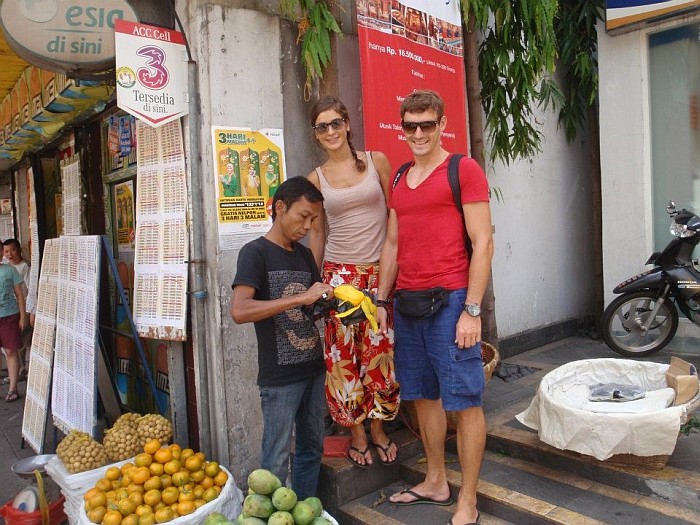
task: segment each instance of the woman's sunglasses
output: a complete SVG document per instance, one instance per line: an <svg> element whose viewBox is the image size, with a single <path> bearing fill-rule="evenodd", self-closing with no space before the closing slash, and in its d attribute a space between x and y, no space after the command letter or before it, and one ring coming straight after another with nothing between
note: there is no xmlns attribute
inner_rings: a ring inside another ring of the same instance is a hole
<svg viewBox="0 0 700 525"><path fill-rule="evenodd" d="M412 134L416 132L417 128L420 127L421 131L425 133L429 133L433 132L436 128L439 122L438 120L434 120L417 122L403 121L402 119L401 125L404 132L408 134Z"/></svg>
<svg viewBox="0 0 700 525"><path fill-rule="evenodd" d="M338 131L342 129L346 120L342 118L337 118L327 123L322 122L312 126L315 131L320 134L324 134L328 132L329 127L333 129L334 131Z"/></svg>

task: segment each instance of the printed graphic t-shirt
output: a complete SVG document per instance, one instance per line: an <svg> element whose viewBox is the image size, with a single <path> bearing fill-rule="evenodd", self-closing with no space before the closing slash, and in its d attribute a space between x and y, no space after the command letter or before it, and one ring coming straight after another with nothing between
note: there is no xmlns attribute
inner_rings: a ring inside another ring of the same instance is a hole
<svg viewBox="0 0 700 525"><path fill-rule="evenodd" d="M258 342L258 386L276 386L289 384L316 376L325 370L319 333L308 310L298 307L287 310L267 319L254 323ZM238 257L237 272L232 285L247 285L255 288L254 300L272 300L297 294L307 289L315 282L322 281L310 250L299 243L294 243L294 249L289 251L261 237L243 246Z"/></svg>
<svg viewBox="0 0 700 525"><path fill-rule="evenodd" d="M23 283L23 279L14 267L8 264L0 264L0 317L5 317L19 313L19 306L15 296L14 286Z"/></svg>

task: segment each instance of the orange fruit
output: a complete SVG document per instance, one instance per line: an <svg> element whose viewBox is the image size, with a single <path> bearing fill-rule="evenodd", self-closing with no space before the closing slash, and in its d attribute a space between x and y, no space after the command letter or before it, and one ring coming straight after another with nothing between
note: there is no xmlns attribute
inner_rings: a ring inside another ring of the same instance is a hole
<svg viewBox="0 0 700 525"><path fill-rule="evenodd" d="M101 523L107 511L106 507L100 506L89 510L88 509L87 516L90 522L98 524Z"/></svg>
<svg viewBox="0 0 700 525"><path fill-rule="evenodd" d="M213 478L209 476L205 476L199 483L200 485L206 489L210 488L210 487L214 486L214 482Z"/></svg>
<svg viewBox="0 0 700 525"><path fill-rule="evenodd" d="M171 520L175 518L175 514L172 509L173 508L167 507L158 510L155 514L155 523L164 523Z"/></svg>
<svg viewBox="0 0 700 525"><path fill-rule="evenodd" d="M201 469L202 465L202 459L196 456L191 456L185 460L185 467L188 471L193 472Z"/></svg>
<svg viewBox="0 0 700 525"><path fill-rule="evenodd" d="M164 472L171 475L181 470L181 464L179 460L175 459L174 459L164 464Z"/></svg>
<svg viewBox="0 0 700 525"><path fill-rule="evenodd" d="M134 459L134 464L138 467L148 467L153 461L152 455L144 452L136 455Z"/></svg>
<svg viewBox="0 0 700 525"><path fill-rule="evenodd" d="M121 486L128 486L132 481L130 472L131 473L133 472L133 468L129 470L129 473L123 475L123 477L119 481L121 484ZM118 482L114 482L112 483L116 483Z"/></svg>
<svg viewBox="0 0 700 525"><path fill-rule="evenodd" d="M181 516L184 516L190 514L196 510L196 507L194 501L182 501L178 503L177 513Z"/></svg>
<svg viewBox="0 0 700 525"><path fill-rule="evenodd" d="M172 482L174 486L179 487L183 486L189 482L189 472L185 471L178 471L172 474Z"/></svg>
<svg viewBox="0 0 700 525"><path fill-rule="evenodd" d="M162 445L159 439L149 439L144 445L144 452L151 455L161 448Z"/></svg>
<svg viewBox="0 0 700 525"><path fill-rule="evenodd" d="M105 478L111 481L114 481L118 479L122 474L119 468L115 467L110 467L105 473Z"/></svg>
<svg viewBox="0 0 700 525"><path fill-rule="evenodd" d="M128 497L128 499L132 500L135 504L137 506L141 505L143 502L144 493L142 492L134 491L136 492L131 492ZM144 487L139 487L142 488Z"/></svg>
<svg viewBox="0 0 700 525"><path fill-rule="evenodd" d="M130 475L132 483L139 485L143 485L152 475L150 471L147 466L142 466L131 470Z"/></svg>
<svg viewBox="0 0 700 525"><path fill-rule="evenodd" d="M178 497L178 502L189 501L193 501L197 499L193 491L181 491Z"/></svg>
<svg viewBox="0 0 700 525"><path fill-rule="evenodd" d="M154 513L149 513L139 516L139 518L138 525L154 525L155 523L155 517Z"/></svg>
<svg viewBox="0 0 700 525"><path fill-rule="evenodd" d="M179 516L178 515L178 502L176 502L170 505L175 517Z"/></svg>
<svg viewBox="0 0 700 525"><path fill-rule="evenodd" d="M172 460L174 456L173 457L173 452L171 448L165 447L157 450L153 455L154 460L159 463L164 464Z"/></svg>
<svg viewBox="0 0 700 525"><path fill-rule="evenodd" d="M164 474L160 476L162 487L163 488L167 488L173 486L171 476L167 474Z"/></svg>
<svg viewBox="0 0 700 525"><path fill-rule="evenodd" d="M210 488L206 489L202 496L203 500L208 503L217 498L219 494L215 487L208 487Z"/></svg>
<svg viewBox="0 0 700 525"><path fill-rule="evenodd" d="M200 458L202 462L206 461L206 456L204 453L204 452L199 451L194 455Z"/></svg>
<svg viewBox="0 0 700 525"><path fill-rule="evenodd" d="M102 521L102 525L120 525L122 519L122 515L119 511L113 510L108 510L105 514Z"/></svg>
<svg viewBox="0 0 700 525"><path fill-rule="evenodd" d="M112 481L106 478L101 478L96 482L95 487L96 489L100 491L105 492L112 490Z"/></svg>
<svg viewBox="0 0 700 525"><path fill-rule="evenodd" d="M122 520L120 525L138 525L139 521L139 517L135 514L132 514L125 516Z"/></svg>
<svg viewBox="0 0 700 525"><path fill-rule="evenodd" d="M122 488L116 491L116 500L118 501L124 499L125 499L129 496L129 492L126 488Z"/></svg>
<svg viewBox="0 0 700 525"><path fill-rule="evenodd" d="M94 488L90 488L83 496L85 501L89 500L90 498L96 494L102 492L97 489L98 488L92 487Z"/></svg>
<svg viewBox="0 0 700 525"><path fill-rule="evenodd" d="M179 459L182 452L182 449L179 444L174 443L169 446L169 447L172 452L173 456L175 459Z"/></svg>
<svg viewBox="0 0 700 525"><path fill-rule="evenodd" d="M195 499L200 499L202 496L205 490L201 485L196 485L192 490L195 496Z"/></svg>
<svg viewBox="0 0 700 525"><path fill-rule="evenodd" d="M163 464L156 461L154 461L149 467L149 469L153 475L155 475L159 476L164 473L164 466Z"/></svg>
<svg viewBox="0 0 700 525"><path fill-rule="evenodd" d="M135 466L133 463L129 462L124 464L123 464L120 469L122 473L122 475L124 475L131 469L135 467Z"/></svg>
<svg viewBox="0 0 700 525"><path fill-rule="evenodd" d="M88 509L93 509L99 507L106 507L107 503L107 498L104 492L98 492L90 497L86 502Z"/></svg>
<svg viewBox="0 0 700 525"><path fill-rule="evenodd" d="M117 490L119 489L123 486L123 482L120 480L114 480L116 481L112 481L111 484L113 490Z"/></svg>
<svg viewBox="0 0 700 525"><path fill-rule="evenodd" d="M118 510L122 515L122 516L126 516L135 512L137 506L132 500L127 497L127 498L122 499L118 502L117 506Z"/></svg>
<svg viewBox="0 0 700 525"><path fill-rule="evenodd" d="M194 502L195 506L197 509L206 504L206 501L203 499L196 499Z"/></svg>
<svg viewBox="0 0 700 525"><path fill-rule="evenodd" d="M192 482L199 483L204 479L206 475L203 470L200 469L190 473L190 479Z"/></svg>
<svg viewBox="0 0 700 525"><path fill-rule="evenodd" d="M174 503L178 500L179 494L179 490L175 487L169 487L164 489L161 493L161 501L166 505L170 505Z"/></svg>
<svg viewBox="0 0 700 525"><path fill-rule="evenodd" d="M160 490L155 489L151 489L144 494L143 502L147 505L153 507L158 504L161 500L161 494Z"/></svg>
<svg viewBox="0 0 700 525"><path fill-rule="evenodd" d="M205 463L204 470L207 476L214 477L219 473L220 469L220 468L219 464L215 461L210 461L210 462Z"/></svg>
<svg viewBox="0 0 700 525"><path fill-rule="evenodd" d="M141 516L145 514L152 513L153 513L153 508L149 505L144 503L140 505L136 508L135 513L137 516ZM160 498L160 495L158 495L158 498Z"/></svg>
<svg viewBox="0 0 700 525"><path fill-rule="evenodd" d="M221 486L215 485L212 488L216 490L217 494L221 494L222 488Z"/></svg>
<svg viewBox="0 0 700 525"><path fill-rule="evenodd" d="M167 506L161 501L159 501L155 506L154 504L153 509L154 513L162 508L163 508Z"/></svg>
<svg viewBox="0 0 700 525"><path fill-rule="evenodd" d="M194 456L195 453L193 449L189 448L188 448L181 450L181 454L179 460L184 461L190 457Z"/></svg>
<svg viewBox="0 0 700 525"><path fill-rule="evenodd" d="M143 488L147 491L149 491L153 489L160 489L162 486L162 482L160 477L158 476L152 476L144 483Z"/></svg>
<svg viewBox="0 0 700 525"><path fill-rule="evenodd" d="M222 487L225 485L228 479L228 475L225 471L221 470L214 478L214 482L216 486Z"/></svg>

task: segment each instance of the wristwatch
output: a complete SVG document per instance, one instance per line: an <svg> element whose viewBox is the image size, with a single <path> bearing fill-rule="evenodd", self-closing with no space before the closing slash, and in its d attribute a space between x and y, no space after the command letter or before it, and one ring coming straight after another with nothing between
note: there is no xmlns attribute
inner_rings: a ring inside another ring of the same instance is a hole
<svg viewBox="0 0 700 525"><path fill-rule="evenodd" d="M468 313L468 315L472 316L473 317L479 317L481 312L480 304L476 303L465 303L463 307L464 311Z"/></svg>

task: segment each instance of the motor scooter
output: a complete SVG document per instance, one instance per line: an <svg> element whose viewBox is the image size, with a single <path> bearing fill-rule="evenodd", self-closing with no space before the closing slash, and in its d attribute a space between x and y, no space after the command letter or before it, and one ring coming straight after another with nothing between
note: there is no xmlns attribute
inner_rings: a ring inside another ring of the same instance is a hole
<svg viewBox="0 0 700 525"><path fill-rule="evenodd" d="M602 332L605 342L612 350L626 357L643 357L659 351L671 341L677 331L679 320L679 310L696 325L700 325L700 272L695 268L699 261L692 258L694 248L700 241L700 217L685 209L678 211L671 200L666 209L672 219L670 230L674 237L662 251L653 253L645 264L654 264L653 268L629 278L615 287L613 293L621 295L612 301L604 311L602 319Z"/></svg>

